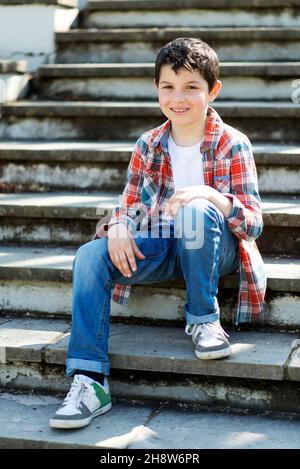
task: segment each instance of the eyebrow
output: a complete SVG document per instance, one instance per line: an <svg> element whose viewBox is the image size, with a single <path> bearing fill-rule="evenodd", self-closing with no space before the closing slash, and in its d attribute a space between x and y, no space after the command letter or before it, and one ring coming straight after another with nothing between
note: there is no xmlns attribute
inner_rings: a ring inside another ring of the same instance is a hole
<svg viewBox="0 0 300 469"><path fill-rule="evenodd" d="M194 83L197 84L201 84L201 82L194 80L192 81L187 82L184 84L190 84ZM173 84L172 82L164 81L159 82L162 84Z"/></svg>

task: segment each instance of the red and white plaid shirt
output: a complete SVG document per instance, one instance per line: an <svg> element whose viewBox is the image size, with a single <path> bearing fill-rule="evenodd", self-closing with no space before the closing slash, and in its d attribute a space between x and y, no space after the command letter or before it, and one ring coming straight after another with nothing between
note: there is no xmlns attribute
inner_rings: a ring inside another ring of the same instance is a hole
<svg viewBox="0 0 300 469"><path fill-rule="evenodd" d="M201 150L203 157L203 165L204 181L206 185L210 185L232 201L232 210L227 220L229 228L239 241L240 262L239 269L239 288L236 324L243 322L249 322L259 318L263 312L264 300L266 288L266 275L262 258L258 250L255 240L262 232L263 224L255 163L250 142L247 137L236 129L224 123L214 108L208 107L208 118ZM110 221L101 225L97 230L93 239L107 236L107 229L111 224L123 222L133 231L137 228L137 207L141 205L149 207L150 213L157 205L161 207L174 193L174 184L170 159L167 143L171 124L169 120L160 126L142 134L135 145L129 165L127 174L128 178L119 206L114 209ZM115 284L113 298L115 302L127 305L129 298L131 286Z"/></svg>

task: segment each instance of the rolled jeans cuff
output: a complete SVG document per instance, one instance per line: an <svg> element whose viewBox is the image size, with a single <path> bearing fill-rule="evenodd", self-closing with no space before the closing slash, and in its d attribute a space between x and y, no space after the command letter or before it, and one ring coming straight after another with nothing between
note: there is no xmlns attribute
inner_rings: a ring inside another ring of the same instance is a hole
<svg viewBox="0 0 300 469"><path fill-rule="evenodd" d="M195 315L191 314L188 310L188 306L186 305L185 304L184 311L185 309L186 324L202 324L217 321L220 317L220 313L219 311L203 315Z"/></svg>
<svg viewBox="0 0 300 469"><path fill-rule="evenodd" d="M109 376L110 372L110 367L108 363L107 364L100 362L89 360L83 359L71 358L66 360L66 372L67 376L71 376L73 375L75 370L79 370L90 371L103 374L104 375Z"/></svg>

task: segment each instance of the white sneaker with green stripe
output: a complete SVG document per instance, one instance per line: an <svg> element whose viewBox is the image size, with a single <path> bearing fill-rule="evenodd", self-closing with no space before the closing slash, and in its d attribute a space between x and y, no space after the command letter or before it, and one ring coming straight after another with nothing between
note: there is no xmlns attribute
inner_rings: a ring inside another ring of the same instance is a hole
<svg viewBox="0 0 300 469"><path fill-rule="evenodd" d="M70 389L63 403L51 419L49 423L51 427L56 428L70 429L83 427L88 425L94 417L101 415L110 410L112 406L110 392L107 379L104 379L104 384L102 385L86 376L79 374L75 376Z"/></svg>

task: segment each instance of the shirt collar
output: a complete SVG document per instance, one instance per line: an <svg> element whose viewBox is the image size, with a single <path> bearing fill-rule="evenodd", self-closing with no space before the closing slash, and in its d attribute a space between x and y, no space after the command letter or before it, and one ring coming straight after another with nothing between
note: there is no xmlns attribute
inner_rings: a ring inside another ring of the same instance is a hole
<svg viewBox="0 0 300 469"><path fill-rule="evenodd" d="M207 112L208 119L206 127L204 132L204 136L203 141L201 147L201 151L204 152L217 147L219 140L223 130L223 122L221 118L217 112L213 108L209 106ZM167 147L167 142L171 126L171 122L169 119L156 129L156 132L151 141L149 145L150 147L155 148L160 142L163 148Z"/></svg>

